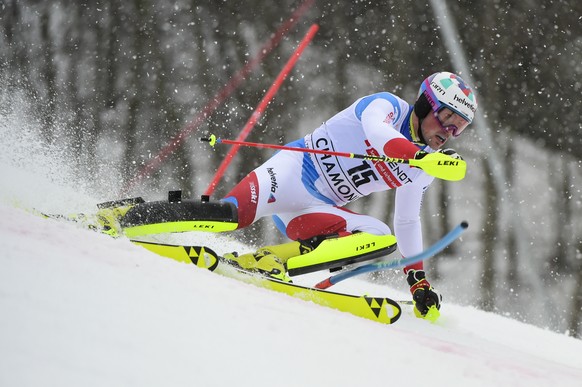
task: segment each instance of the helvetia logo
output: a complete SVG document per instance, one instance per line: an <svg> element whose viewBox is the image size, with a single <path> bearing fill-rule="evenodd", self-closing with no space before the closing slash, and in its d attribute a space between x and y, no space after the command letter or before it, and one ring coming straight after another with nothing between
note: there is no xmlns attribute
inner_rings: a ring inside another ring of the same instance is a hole
<svg viewBox="0 0 582 387"><path fill-rule="evenodd" d="M474 104L468 101L464 98L459 97L456 95L454 95L453 98L455 101L460 103L467 107L474 113L476 112L476 108L475 108Z"/></svg>
<svg viewBox="0 0 582 387"><path fill-rule="evenodd" d="M278 187L278 185L276 177L276 173L275 173L273 168L267 168L267 171L270 177L271 184L271 188L270 189L272 193L275 193Z"/></svg>

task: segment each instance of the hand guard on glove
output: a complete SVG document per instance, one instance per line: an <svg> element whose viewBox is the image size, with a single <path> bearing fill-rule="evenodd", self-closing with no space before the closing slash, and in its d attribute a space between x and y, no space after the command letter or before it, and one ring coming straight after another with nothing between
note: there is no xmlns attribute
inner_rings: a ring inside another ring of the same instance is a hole
<svg viewBox="0 0 582 387"><path fill-rule="evenodd" d="M445 148L447 149L440 149L435 153L441 153L449 156L457 160L463 160L463 159L455 150L450 148ZM429 153L423 150L420 150L415 154L414 159L418 160L423 158L424 157Z"/></svg>
<svg viewBox="0 0 582 387"><path fill-rule="evenodd" d="M421 270L409 270L407 273L407 279L413 299L415 307L414 311L418 318L426 318L432 321L436 320L440 314L438 312L443 297L434 289L426 279L425 271Z"/></svg>

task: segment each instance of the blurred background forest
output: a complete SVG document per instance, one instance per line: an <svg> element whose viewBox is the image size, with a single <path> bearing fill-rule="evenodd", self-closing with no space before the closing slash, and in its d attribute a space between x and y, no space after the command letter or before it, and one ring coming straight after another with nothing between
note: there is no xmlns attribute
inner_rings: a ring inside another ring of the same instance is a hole
<svg viewBox="0 0 582 387"><path fill-rule="evenodd" d="M133 0L128 1L4 0L0 2L0 119L19 116L45 149L59 150L76 173L77 184L92 190L105 200L137 195L152 200L164 199L167 190L182 189L190 198L203 194L229 147L210 148L197 139L208 133L235 139L311 25L317 22L319 30L249 136L249 141L283 144L304 136L326 119L364 95L380 91L390 91L413 103L421 80L437 70L459 72L475 89L480 103L478 119L462 137L449 143L469 162L468 178L455 184L436 181L426 194L423 218L426 244L432 243L461 220L469 220L470 228L462 240L425 265L446 300L468 304L582 338L582 224L581 181L582 2L572 0L476 1L325 1L305 0L193 1ZM241 148L213 196L219 198L250 170L268 158L272 151ZM349 205L355 211L373 214L391 224L391 193L387 191ZM278 242L270 222L262 222L240 234L253 244ZM405 285L401 273L385 273L373 279ZM165 148L171 150L144 178L139 175Z"/></svg>

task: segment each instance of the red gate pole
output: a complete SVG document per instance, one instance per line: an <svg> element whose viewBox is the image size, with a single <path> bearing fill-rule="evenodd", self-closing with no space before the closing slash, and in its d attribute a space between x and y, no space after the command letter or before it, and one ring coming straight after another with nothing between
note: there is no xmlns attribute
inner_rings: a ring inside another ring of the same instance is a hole
<svg viewBox="0 0 582 387"><path fill-rule="evenodd" d="M268 42L260 48L258 55L250 61L229 80L229 81L212 99L197 116L176 135L171 138L166 146L163 147L158 154L149 160L139 171L136 176L127 183L121 191L121 195L125 195L139 182L162 164L162 162L180 146L184 140L204 122L232 93L245 80L252 69L262 62L265 57L279 44L282 39L304 14L313 4L315 0L305 0L293 13L289 19L279 27Z"/></svg>
<svg viewBox="0 0 582 387"><path fill-rule="evenodd" d="M319 28L318 24L313 24L310 28L307 33L285 65L243 128L236 141L244 141L249 134L269 103L276 93L288 74L291 70L308 44L310 43L313 37ZM223 160L214 176L212 181L204 193L204 195L211 195L214 191L216 186L241 146L239 145L234 145Z"/></svg>

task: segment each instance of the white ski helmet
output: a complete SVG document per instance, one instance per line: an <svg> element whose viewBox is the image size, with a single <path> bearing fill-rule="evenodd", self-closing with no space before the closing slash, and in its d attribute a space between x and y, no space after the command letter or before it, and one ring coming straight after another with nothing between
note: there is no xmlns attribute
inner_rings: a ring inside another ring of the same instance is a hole
<svg viewBox="0 0 582 387"><path fill-rule="evenodd" d="M472 122L477 108L477 100L475 95L470 87L459 76L449 72L439 72L431 75L422 82L414 108L417 117L421 120L427 116L431 109L436 113L445 107L450 109L470 123Z"/></svg>

